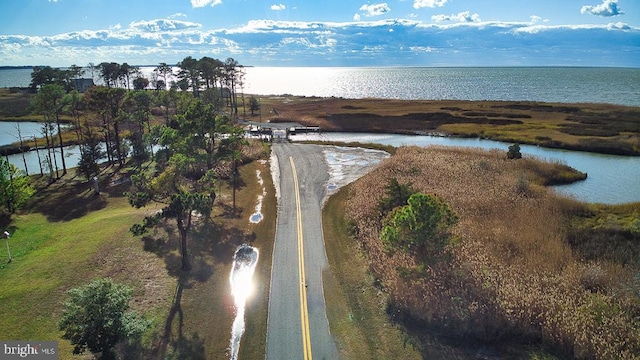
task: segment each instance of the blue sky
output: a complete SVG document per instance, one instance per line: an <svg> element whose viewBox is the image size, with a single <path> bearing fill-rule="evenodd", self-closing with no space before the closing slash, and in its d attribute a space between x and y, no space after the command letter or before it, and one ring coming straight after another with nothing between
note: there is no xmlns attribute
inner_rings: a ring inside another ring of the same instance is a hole
<svg viewBox="0 0 640 360"><path fill-rule="evenodd" d="M208 56L223 60L231 56L243 65L264 66L613 66L640 67L640 0L389 0L385 1L341 0L71 0L0 0L0 65L41 65L64 66L113 61L139 65L165 63L174 64L187 56L197 58Z"/></svg>

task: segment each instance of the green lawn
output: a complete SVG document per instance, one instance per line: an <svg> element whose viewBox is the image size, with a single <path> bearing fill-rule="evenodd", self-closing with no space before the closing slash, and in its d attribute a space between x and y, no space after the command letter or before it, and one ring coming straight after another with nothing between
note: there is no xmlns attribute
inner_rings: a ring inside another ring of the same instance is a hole
<svg viewBox="0 0 640 360"><path fill-rule="evenodd" d="M231 325L234 314L229 286L229 273L235 248L246 241L260 249L260 259L255 273L256 291L246 309L247 329L241 348L242 358L263 357L265 352L267 310L276 205L268 163L255 161L240 167L241 179L236 198L236 211L232 207L232 188L221 180L212 220L198 222L189 236L189 248L194 269L188 273L180 271L177 231L173 222L138 238L132 236L128 228L156 208L134 209L122 195L128 185L108 186L120 174L102 173L101 196L94 195L87 184L69 174L56 184L42 186L25 211L15 215L6 227L12 235L9 241L13 261L8 263L4 240L0 244L0 339L29 340L59 340L60 359L71 359L72 347L56 326L69 288L87 284L96 277L110 277L133 288L132 308L154 321L138 349L129 349L126 358L162 358L173 359L190 358L227 359ZM251 225L248 220L256 205L257 194L262 193L256 174L259 169L267 191L263 204L264 221Z"/></svg>
<svg viewBox="0 0 640 360"><path fill-rule="evenodd" d="M9 339L59 340L61 335L56 326L61 312L61 304L66 300L66 291L75 286L82 285L99 276L109 276L135 287L140 282L134 269L142 264L154 275L162 294L156 306L166 301L166 274L162 275L163 264L142 249L138 240L132 238L128 230L132 222L142 217L140 212L130 207L124 198L112 198L106 193L96 198L87 191L85 201L89 203L104 202L104 207L77 218L66 221L52 221L49 214L36 211L17 215L8 228L12 234L9 242L13 260L6 265L6 247L3 246L1 254L3 267L0 271L0 306L4 315L0 317L0 338ZM70 353L71 348L67 341L60 341L60 351L62 360ZM136 293L137 300L146 295L139 288ZM60 207L58 211L63 214L67 209ZM151 316L158 315L151 310Z"/></svg>

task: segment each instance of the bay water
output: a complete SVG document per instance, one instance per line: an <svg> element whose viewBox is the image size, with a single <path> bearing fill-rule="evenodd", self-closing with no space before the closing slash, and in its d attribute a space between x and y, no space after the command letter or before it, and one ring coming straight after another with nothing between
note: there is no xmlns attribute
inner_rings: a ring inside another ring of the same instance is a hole
<svg viewBox="0 0 640 360"><path fill-rule="evenodd" d="M363 68L247 67L242 91L247 94L262 95L284 95L356 98L387 98L413 100L477 100L535 101L568 103L607 103L631 106L640 106L640 68L566 68L562 67L518 68L435 68L415 67ZM640 157L613 156L528 146L522 146L523 154L562 162L588 174L588 180L555 188L559 191L587 202L620 203L640 201ZM488 148L507 148L509 144L479 139L462 139L438 137L361 134L324 134L325 140L328 136L336 140L388 143L392 145L427 145L431 144ZM0 87L25 86L30 82L31 69L0 69ZM0 145L17 141L17 131L15 123L0 123ZM39 172L37 157L31 152L28 156L29 173ZM64 153L69 157L67 163L76 163L80 153L75 147ZM38 131L38 124L20 124L23 135ZM21 155L9 156L11 162L20 168L24 167ZM154 67L140 67L145 76L150 77Z"/></svg>
<svg viewBox="0 0 640 360"><path fill-rule="evenodd" d="M640 68L555 67L369 67L246 67L242 90L245 94L264 95L274 95L289 94L299 96L341 97L348 98L387 98L413 100L489 100L534 101L572 103L607 103L640 107ZM30 82L31 69L0 69L0 87L26 87ZM139 70L150 80L155 66L142 66ZM94 82L100 83L96 72ZM174 74L179 69L174 67ZM85 77L92 76L86 72Z"/></svg>

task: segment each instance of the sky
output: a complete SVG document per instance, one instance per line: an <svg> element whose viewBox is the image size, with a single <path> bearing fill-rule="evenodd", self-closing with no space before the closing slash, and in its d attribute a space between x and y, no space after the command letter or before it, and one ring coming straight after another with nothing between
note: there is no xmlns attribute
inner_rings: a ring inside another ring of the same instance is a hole
<svg viewBox="0 0 640 360"><path fill-rule="evenodd" d="M591 66L640 67L640 0L389 0L383 1L343 0L0 0L0 66L46 65L60 67L72 65L86 66L90 63L113 62L140 65L174 64L189 56L197 59L207 56L223 60L231 58L246 66Z"/></svg>

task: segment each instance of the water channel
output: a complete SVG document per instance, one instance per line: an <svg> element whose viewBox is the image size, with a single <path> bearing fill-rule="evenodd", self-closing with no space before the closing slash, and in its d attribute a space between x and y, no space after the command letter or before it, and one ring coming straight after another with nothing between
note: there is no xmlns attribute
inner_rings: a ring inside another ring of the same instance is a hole
<svg viewBox="0 0 640 360"><path fill-rule="evenodd" d="M582 201L596 203L616 204L640 201L640 157L608 155L557 149L552 149L528 145L521 145L521 152L526 156L534 156L545 160L561 162L588 174L588 179L573 184L554 187L556 191L576 198ZM470 147L486 149L501 149L506 151L510 144L489 140L473 138L461 138L419 135L376 134L368 133L323 133L321 134L299 134L291 137L294 141L309 140L373 143L396 146L407 145L427 146L432 145ZM16 141L16 123L0 123L0 145ZM80 153L78 146L64 148L67 167L74 167L79 163ZM37 153L32 151L25 154L28 169L30 174L40 174L40 167ZM19 168L24 169L22 154L10 155L8 160ZM34 132L39 130L38 123L23 123L20 130L24 132L28 129ZM56 153L58 165L61 164L59 149ZM42 150L40 156L44 156Z"/></svg>
<svg viewBox="0 0 640 360"><path fill-rule="evenodd" d="M588 179L576 183L553 187L558 192L586 202L612 204L616 204L640 201L640 157L608 155L585 152L546 148L528 145L521 145L522 156L532 156L545 160L563 163L588 174ZM444 146L471 147L486 149L500 149L506 151L511 144L496 141L474 138L460 138L422 135L407 135L360 133L311 133L292 136L293 141L311 140L371 143L396 146L408 145L427 146L435 145Z"/></svg>

